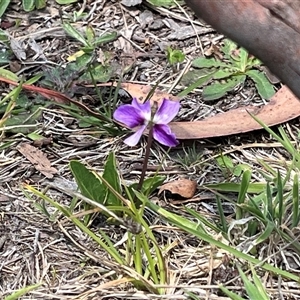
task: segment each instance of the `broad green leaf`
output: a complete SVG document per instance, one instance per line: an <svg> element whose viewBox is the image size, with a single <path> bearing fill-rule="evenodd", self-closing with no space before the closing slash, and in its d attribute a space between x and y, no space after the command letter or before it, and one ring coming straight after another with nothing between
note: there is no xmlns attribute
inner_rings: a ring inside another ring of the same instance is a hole
<svg viewBox="0 0 300 300"><path fill-rule="evenodd" d="M46 0L35 0L35 5L36 9L41 9L45 7L46 5Z"/></svg>
<svg viewBox="0 0 300 300"><path fill-rule="evenodd" d="M223 68L229 67L229 65L213 58L212 58L201 57L194 59L192 63L192 66L196 68L207 68L216 67L214 68L221 67L225 67Z"/></svg>
<svg viewBox="0 0 300 300"><path fill-rule="evenodd" d="M100 179L91 171L86 168L83 164L78 161L71 161L70 164L70 168L73 175L81 192L84 196L97 202L102 204L105 203L106 198L105 195L106 194L105 190L106 190Z"/></svg>
<svg viewBox="0 0 300 300"><path fill-rule="evenodd" d="M10 2L10 0L0 0L0 17L4 14Z"/></svg>
<svg viewBox="0 0 300 300"><path fill-rule="evenodd" d="M222 52L226 55L223 55L232 62L232 55L233 51L237 49L237 44L232 41L228 39L227 38L224 42L224 44L221 48Z"/></svg>
<svg viewBox="0 0 300 300"><path fill-rule="evenodd" d="M234 166L232 159L229 156L221 155L220 156L216 158L216 161L219 167L221 168L232 169Z"/></svg>
<svg viewBox="0 0 300 300"><path fill-rule="evenodd" d="M103 179L105 179L118 194L122 194L122 192L119 174L116 164L116 160L114 152L110 152L109 154L104 168ZM115 195L106 187L107 199L106 203L109 205L118 206L122 203L121 202L119 198Z"/></svg>
<svg viewBox="0 0 300 300"><path fill-rule="evenodd" d="M117 32L113 32L109 33L102 35L99 37L94 39L93 44L94 45L96 46L99 45L114 41L115 40L116 40L118 36Z"/></svg>
<svg viewBox="0 0 300 300"><path fill-rule="evenodd" d="M95 38L95 32L92 26L88 25L86 29L86 30L85 34L86 32L87 41L90 45L92 44Z"/></svg>
<svg viewBox="0 0 300 300"><path fill-rule="evenodd" d="M56 0L57 3L63 5L74 3L80 1L78 0Z"/></svg>
<svg viewBox="0 0 300 300"><path fill-rule="evenodd" d="M0 68L0 76L14 81L18 82L19 80L18 76L12 72L3 68Z"/></svg>
<svg viewBox="0 0 300 300"><path fill-rule="evenodd" d="M239 50L240 62L240 71L244 73L246 70L246 69L248 62L248 53L244 48L240 48Z"/></svg>
<svg viewBox="0 0 300 300"><path fill-rule="evenodd" d="M233 75L234 74L234 70L227 68L221 68L223 69L219 69L216 73L215 71L213 78L217 80L220 79L224 79L229 77Z"/></svg>
<svg viewBox="0 0 300 300"><path fill-rule="evenodd" d="M80 77L80 80L85 81L91 82L93 76L94 81L97 82L106 82L111 78L113 71L112 67L110 66L105 66L98 64L100 65L94 66L96 67L91 68L92 78L91 75L88 71Z"/></svg>
<svg viewBox="0 0 300 300"><path fill-rule="evenodd" d="M203 99L206 101L210 101L219 99L224 96L227 94L225 93L232 91L237 85L241 83L245 80L246 76L242 75L238 76L232 76L232 78L228 79L226 83L215 82L210 85L203 88Z"/></svg>
<svg viewBox="0 0 300 300"><path fill-rule="evenodd" d="M76 40L80 42L86 47L91 47L91 46L87 41L83 35L73 26L69 23L68 22L64 22L62 25L63 29L72 37L76 39Z"/></svg>
<svg viewBox="0 0 300 300"><path fill-rule="evenodd" d="M246 71L246 75L247 75L254 81L258 92L262 98L266 99L270 99L275 93L274 87L273 86L269 81L263 72L261 72L257 70L250 70Z"/></svg>
<svg viewBox="0 0 300 300"><path fill-rule="evenodd" d="M209 71L207 70L209 69L199 69L201 70L196 70L188 72L186 75L194 78L195 77L199 78L198 79L184 90L177 95L180 97L181 97L185 96L195 89L196 88L205 84L210 80L212 79L214 74L217 70ZM197 77L196 73L197 74L198 73L202 74L202 75ZM188 78L184 76L183 80L185 80Z"/></svg>
<svg viewBox="0 0 300 300"><path fill-rule="evenodd" d="M185 55L181 50L173 49L169 46L167 49L167 59L170 65L172 65L183 62L185 58Z"/></svg>
<svg viewBox="0 0 300 300"><path fill-rule="evenodd" d="M35 7L35 0L22 0L23 9L27 12L32 11Z"/></svg>
<svg viewBox="0 0 300 300"><path fill-rule="evenodd" d="M148 178L144 180L141 191L144 194L148 196L152 194L164 181L166 177L164 176L153 176L155 177ZM131 192L131 189L135 189L136 190L138 186L138 183L135 183L129 186ZM132 192L132 196L134 196L133 190Z"/></svg>

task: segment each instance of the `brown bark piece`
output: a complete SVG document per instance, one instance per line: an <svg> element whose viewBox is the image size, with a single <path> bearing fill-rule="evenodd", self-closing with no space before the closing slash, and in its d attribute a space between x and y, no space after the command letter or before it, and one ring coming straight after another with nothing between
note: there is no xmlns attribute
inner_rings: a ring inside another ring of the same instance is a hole
<svg viewBox="0 0 300 300"><path fill-rule="evenodd" d="M174 181L165 184L160 187L158 194L159 195L164 191L168 191L172 193L173 194L177 194L184 198L192 198L196 192L197 184L196 182L188 179L179 179Z"/></svg>
<svg viewBox="0 0 300 300"><path fill-rule="evenodd" d="M282 87L271 99L267 105L260 107L252 106L248 106L235 109L229 111L200 121L190 122L173 122L169 124L172 130L178 139L194 139L225 136L257 130L262 128L249 114L249 112L256 116L260 120L264 122L268 126L280 124L293 119L300 115L300 102L287 87Z"/></svg>
<svg viewBox="0 0 300 300"><path fill-rule="evenodd" d="M17 150L27 159L34 165L35 169L39 171L49 179L53 178L53 174L57 174L57 170L55 168L51 167L51 163L43 152L35 147L27 143L23 143L17 146Z"/></svg>

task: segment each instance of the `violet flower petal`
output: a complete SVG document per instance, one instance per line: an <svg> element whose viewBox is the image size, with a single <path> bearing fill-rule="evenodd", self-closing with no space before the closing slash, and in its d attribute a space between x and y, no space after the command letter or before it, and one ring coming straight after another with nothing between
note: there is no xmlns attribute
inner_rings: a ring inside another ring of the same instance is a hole
<svg viewBox="0 0 300 300"><path fill-rule="evenodd" d="M120 122L126 125L130 128L133 128L139 125L140 125L144 124L144 120L143 115L142 117L139 110L138 110L134 107L132 105L126 104L127 105L123 105L116 109L113 115L113 117L115 120Z"/></svg>
<svg viewBox="0 0 300 300"><path fill-rule="evenodd" d="M125 143L130 146L136 146L139 141L143 133L147 126L148 125L144 125L142 126L133 134L124 140L124 144Z"/></svg>
<svg viewBox="0 0 300 300"><path fill-rule="evenodd" d="M174 133L172 133L170 128L168 125L160 124L155 124L153 127L153 138L162 144L169 147L173 147L179 144L179 143L176 139L176 137Z"/></svg>
<svg viewBox="0 0 300 300"><path fill-rule="evenodd" d="M144 118L147 122L149 122L151 118L151 106L150 101L146 101L145 103L139 103L136 98L133 98L131 106L132 105L136 110L140 111L140 116Z"/></svg>
<svg viewBox="0 0 300 300"><path fill-rule="evenodd" d="M180 108L180 103L178 102L172 101L164 98L162 103L160 107L158 109L154 116L153 121L156 124L167 124L173 120L176 115L177 115Z"/></svg>

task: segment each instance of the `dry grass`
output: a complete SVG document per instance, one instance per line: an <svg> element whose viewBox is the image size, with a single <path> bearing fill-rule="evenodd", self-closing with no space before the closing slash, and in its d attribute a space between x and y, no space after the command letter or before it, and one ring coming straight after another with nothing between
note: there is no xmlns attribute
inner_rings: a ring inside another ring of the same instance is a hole
<svg viewBox="0 0 300 300"><path fill-rule="evenodd" d="M0 144L3 149L0 155L0 290L1 298L20 288L40 282L41 286L22 299L189 299L184 290L192 291L201 299L229 299L219 294L218 283L224 283L232 291L243 292L243 287L234 264L234 259L230 254L198 240L166 222L149 210L146 216L163 252L170 281L166 287L166 295L162 296L135 289L129 275L132 271L116 264L88 237L65 218L48 205L49 218L38 210L36 204L41 203L40 199L26 197L21 187L26 183L42 190L51 185L76 189L68 164L71 159L79 160L101 173L107 154L114 150L118 161L120 173L125 182L136 182L141 171L138 165L143 159L144 147L130 149L122 143L122 137L107 137L100 131L79 128L77 120L58 107L44 107L35 129L44 136L51 136L54 142L42 149L58 172L53 179L45 179L16 149L17 145L29 139L25 135L7 131ZM143 24L141 14L150 7L125 8L116 1L103 1L62 6L63 14L72 15L73 10L86 9L89 15L86 22L78 21L78 26L90 25L99 29L110 27L121 32L121 36L115 43L105 46L116 58L112 61L120 66L126 64L126 60L118 57L118 53L146 53L159 52L160 48L170 44L184 51L190 60L198 55L214 41L218 41L221 37L210 28L195 20L191 13L179 7L170 11L162 8L149 8L159 29L155 29ZM264 180L260 173L262 166L257 163L258 158L284 171L283 165L291 158L266 134L261 133L197 142L196 151L201 154L199 161L192 162L189 166L178 163L178 153L184 156L183 147L190 147L190 143L182 144L167 154L158 144L153 148L149 166L159 166L164 158L161 174L167 175L167 180L183 177L194 179L201 186L206 183L216 183L225 179L215 160L221 151L231 156L236 163L250 164L256 181ZM29 56L29 62L22 64L19 73L30 77L40 71L42 66L47 67L57 64L65 64L67 57L76 51L78 44L64 34L58 14L59 7L52 0L46 10L30 14L33 21L29 25L27 15L14 14L18 11L18 4L12 5L7 15L11 19L20 16L22 20L19 28L9 31L18 39L33 37L43 51L46 60L41 64ZM247 84L244 88L212 105L202 102L199 93L182 100L181 120L197 120L247 103L261 103L251 84ZM177 93L173 85L180 75L180 69L176 74L168 67L164 56L133 58L133 69L123 76L126 81L154 83L160 76L164 89ZM299 274L299 256L274 240L260 249L259 257L277 266L290 267L293 273ZM267 273L259 273L272 299L300 299L298 284L277 278ZM201 189L196 197L201 200L186 204L209 218L217 218L215 196ZM98 223L93 223L92 230L96 232L100 228L108 234L118 248L125 251L126 231L118 226L105 223L104 219L99 218ZM173 34L172 23L190 26L192 19L195 26L203 26L203 31L186 39L180 39ZM50 187L46 194L64 205L69 205L73 197ZM188 217L181 207L165 201L153 194L152 200L169 209ZM294 133L299 130L296 122L285 127L296 145L298 140ZM233 211L229 204L223 203L230 218ZM2 95L7 94L7 87L2 85ZM150 39L150 44L145 43L145 39ZM149 169L148 176L155 171ZM5 143L10 143L9 147L4 147Z"/></svg>

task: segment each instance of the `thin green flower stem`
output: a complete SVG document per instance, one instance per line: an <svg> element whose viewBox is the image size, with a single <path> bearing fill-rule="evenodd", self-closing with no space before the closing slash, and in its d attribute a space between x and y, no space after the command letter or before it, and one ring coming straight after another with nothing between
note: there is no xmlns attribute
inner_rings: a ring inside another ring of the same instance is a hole
<svg viewBox="0 0 300 300"><path fill-rule="evenodd" d="M147 142L146 150L143 164L142 171L138 185L137 190L141 192L141 191L145 177L146 172L148 164L149 157L150 155L150 151L153 139L153 126L151 123L150 127Z"/></svg>

